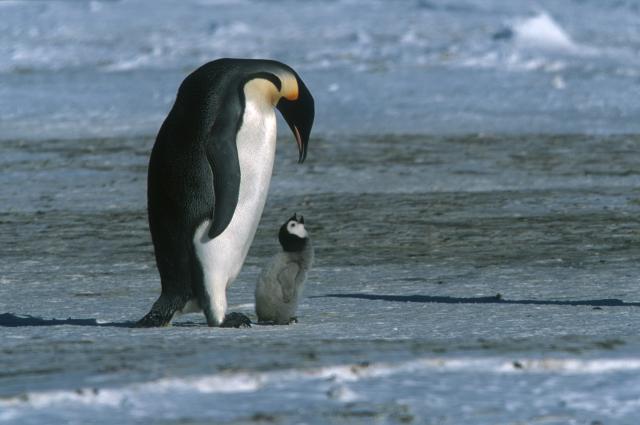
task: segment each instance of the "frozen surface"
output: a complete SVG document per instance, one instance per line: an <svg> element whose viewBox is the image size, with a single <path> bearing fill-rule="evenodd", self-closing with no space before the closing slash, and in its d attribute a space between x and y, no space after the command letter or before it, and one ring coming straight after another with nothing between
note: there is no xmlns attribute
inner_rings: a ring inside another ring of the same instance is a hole
<svg viewBox="0 0 640 425"><path fill-rule="evenodd" d="M100 139L2 143L0 209L0 422L15 424L152 423L416 423L635 424L640 405L640 294L638 290L640 187L640 138L633 136L472 136L458 137L404 136L317 138L311 141L308 164L296 166L295 144L288 138L280 141L273 184L264 218L242 274L228 292L234 310L252 314L253 288L260 269L277 247L276 234L280 222L294 211L304 214L317 251L296 325L235 330L207 328L201 315L182 316L172 328L144 330L127 327L148 310L159 289L145 217L145 174L151 139Z"/></svg>
<svg viewBox="0 0 640 425"><path fill-rule="evenodd" d="M214 0L4 1L0 8L0 424L268 424L524 424L637 425L640 414L640 241L640 47L639 2L630 0L510 1L506 0L306 1ZM269 201L245 268L228 293L233 310L252 314L253 288L261 267L277 248L276 231L293 212L304 213L316 250L316 262L310 273L297 325L236 330L207 328L201 314L183 316L171 328L144 330L129 327L146 313L160 291L146 221L146 168L153 139L184 77L202 63L223 56L276 58L296 67L315 95L317 115L307 163L297 166L295 142L282 129Z"/></svg>
<svg viewBox="0 0 640 425"><path fill-rule="evenodd" d="M408 0L397 2L378 0L299 1L288 0L242 1L166 0L76 1L0 1L0 97L9 101L0 102L0 139L25 138L132 136L154 134L173 101L178 84L190 71L210 60L221 57L267 57L282 60L298 69L318 101L317 131L339 134L492 132L529 133L636 133L640 131L640 79L640 5L635 0L536 0Z"/></svg>

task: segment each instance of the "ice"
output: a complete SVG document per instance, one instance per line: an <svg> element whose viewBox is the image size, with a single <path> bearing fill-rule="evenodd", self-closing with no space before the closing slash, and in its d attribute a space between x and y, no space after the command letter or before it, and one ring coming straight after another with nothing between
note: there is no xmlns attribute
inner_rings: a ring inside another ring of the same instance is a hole
<svg viewBox="0 0 640 425"><path fill-rule="evenodd" d="M302 2L291 13L288 1L206 2L188 0L177 10L169 0L159 0L151 11L144 2L127 1L83 2L4 2L0 44L0 96L14 101L0 104L0 139L20 138L111 137L155 134L182 80L191 70L217 57L270 57L293 65L306 80L318 102L317 130L326 133L373 134L390 132L446 133L547 131L558 133L637 132L636 73L639 63L633 6L609 1L576 5L545 2L532 14L528 2L472 1L453 7L444 2L407 1L402 8L375 1ZM566 84L559 97L549 83L560 71Z"/></svg>
<svg viewBox="0 0 640 425"><path fill-rule="evenodd" d="M453 423L556 422L634 423L640 372L640 304L634 236L638 229L638 136L426 136L386 135L314 139L307 164L297 167L294 141L280 138L272 189L255 241L239 278L229 289L229 306L252 317L256 275L278 247L276 231L292 209L304 213L318 259L310 273L295 325L226 329L208 328L201 313L181 316L171 328L143 330L130 327L148 310L160 290L145 215L145 176L151 138L57 140L39 143L16 141L3 143L0 207L0 333L3 341L0 353L0 422L11 424L117 423L243 422L271 417L283 423L346 423L365 414L384 423L426 422L435 415Z"/></svg>
<svg viewBox="0 0 640 425"><path fill-rule="evenodd" d="M121 0L84 2L0 1L0 377L0 424L167 424L331 423L576 424L635 425L640 409L640 298L638 287L640 109L637 4L619 1L537 2L488 0L409 0L405 2L342 0L327 2L188 0L182 2ZM228 291L230 309L254 316L254 288L259 271L278 248L277 228L294 210L304 214L317 254L294 325L225 329L208 328L202 314L184 315L167 329L136 329L131 326L147 312L160 290L146 215L146 171L153 140L185 75L205 62L221 56L272 57L294 66L316 98L316 118L306 163L299 167L295 142L281 121L274 176L264 216L242 272Z"/></svg>
<svg viewBox="0 0 640 425"><path fill-rule="evenodd" d="M448 405L435 397L442 389L442 384L459 386L458 413L448 413L449 417L462 419L481 412L483 408L469 393L479 395L481 388L471 389L482 382L483 392L500 393L499 385L511 386L513 381L531 380L533 392L544 387L544 392L538 394L533 412L523 414L523 401L518 398L520 389L515 389L514 398L504 406L508 418L523 417L533 419L540 411L555 410L555 414L568 419L565 409L554 406L557 402L547 397L548 393L554 393L563 380L559 377L567 373L581 385L563 394L557 394L569 410L573 409L611 418L631 418L639 403L633 399L616 399L617 390L604 398L584 390L593 386L593 374L597 374L596 382L620 372L636 372L640 367L640 359L583 360L546 358L511 361L499 358L458 358L433 357L404 362L335 366L312 369L290 369L267 372L234 372L194 378L175 378L108 389L84 388L71 391L55 391L25 394L19 397L0 400L0 420L30 423L40 417L47 417L56 423L65 416L74 418L94 417L95 423L107 423L114 418L123 418L122 407L127 405L134 418L150 420L160 413L166 419L180 419L190 412L192 418L205 418L207 411L227 412L221 404L226 402L226 398L216 398L216 395L235 394L256 403L256 395L272 404L257 403L271 415L278 411L278 399L295 400L295 406L335 406L337 413L341 409L335 405L352 406L367 400L374 402L380 399L380 386L391 380L395 382L394 392L400 406L404 406L407 417L424 418L433 413L443 414ZM625 384L632 386L626 390L637 390L640 383L637 378ZM432 393L413 392L416 387L432 388ZM301 415L312 423L321 423L322 419ZM295 411L294 404L283 409L290 415ZM390 414L383 409L378 415L383 416ZM420 383L423 378L435 384ZM181 400L189 400L188 405L180 404Z"/></svg>
<svg viewBox="0 0 640 425"><path fill-rule="evenodd" d="M544 11L536 16L519 21L514 25L515 41L525 47L548 49L557 49L571 51L577 51L577 46L571 38L553 18Z"/></svg>

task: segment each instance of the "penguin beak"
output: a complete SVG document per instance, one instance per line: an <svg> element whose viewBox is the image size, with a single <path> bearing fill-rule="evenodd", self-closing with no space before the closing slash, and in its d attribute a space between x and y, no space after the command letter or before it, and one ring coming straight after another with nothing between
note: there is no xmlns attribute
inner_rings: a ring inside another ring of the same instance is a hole
<svg viewBox="0 0 640 425"><path fill-rule="evenodd" d="M297 77L298 87L298 97L294 100L289 100L285 98L281 98L276 106L289 126L295 137L299 152L299 163L304 162L307 154L307 147L310 134L314 119L314 100L311 94L301 79Z"/></svg>

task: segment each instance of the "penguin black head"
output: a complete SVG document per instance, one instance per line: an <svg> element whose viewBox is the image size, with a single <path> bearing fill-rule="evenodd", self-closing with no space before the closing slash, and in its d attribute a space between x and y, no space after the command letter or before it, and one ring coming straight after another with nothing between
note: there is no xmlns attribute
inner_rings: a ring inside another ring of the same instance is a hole
<svg viewBox="0 0 640 425"><path fill-rule="evenodd" d="M303 216L297 217L296 213L280 227L279 236L279 240L282 247L285 252L298 252L304 249L309 239L308 233L305 228Z"/></svg>
<svg viewBox="0 0 640 425"><path fill-rule="evenodd" d="M208 97L212 93L219 98L218 103L223 96L221 87L231 87L235 90L242 89L246 84L257 79L269 84L258 84L256 88L262 92L280 112L293 133L299 150L299 162L303 163L306 157L309 138L314 120L315 110L313 97L302 79L290 66L274 60L252 59L222 58L203 65L187 77L180 88L179 97L190 98L181 104L189 103L198 105L198 111L204 111L208 113L208 107L202 107L202 96ZM198 122L205 121L201 119L200 114L193 113L185 115L198 117ZM205 126L204 130L209 131L210 127Z"/></svg>
<svg viewBox="0 0 640 425"><path fill-rule="evenodd" d="M285 96L281 97L276 106L289 126L295 137L299 151L299 163L304 162L307 154L307 147L310 134L314 119L314 99L304 83L295 72L292 71L296 81L297 90L289 96Z"/></svg>
<svg viewBox="0 0 640 425"><path fill-rule="evenodd" d="M246 82L256 79L260 79L271 84L260 88L264 95L272 100L273 104L280 112L293 133L299 150L299 163L304 162L307 154L307 148L310 134L313 124L315 112L314 100L310 92L301 78L291 67L277 61L249 59L242 60L236 59L232 62L242 69L246 68L248 72Z"/></svg>

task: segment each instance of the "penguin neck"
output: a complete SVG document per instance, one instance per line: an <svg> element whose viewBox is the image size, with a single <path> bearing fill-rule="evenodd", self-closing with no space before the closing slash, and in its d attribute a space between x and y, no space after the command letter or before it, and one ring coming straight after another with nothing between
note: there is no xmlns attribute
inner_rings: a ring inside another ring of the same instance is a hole
<svg viewBox="0 0 640 425"><path fill-rule="evenodd" d="M241 178L239 198L239 205L244 201L262 203L259 207L258 219L262 211L270 183L273 167L277 134L275 112L270 97L265 96L264 85L256 83L265 80L253 80L245 85L245 106L241 125L237 135L236 143L238 152L241 174ZM252 205L253 209L259 205Z"/></svg>
<svg viewBox="0 0 640 425"><path fill-rule="evenodd" d="M257 103L264 104L265 109L269 106L273 109L278 102L281 96L277 87L269 80L261 78L255 78L245 83L243 90L247 102L251 101Z"/></svg>

